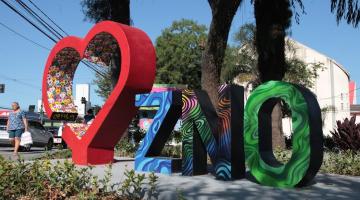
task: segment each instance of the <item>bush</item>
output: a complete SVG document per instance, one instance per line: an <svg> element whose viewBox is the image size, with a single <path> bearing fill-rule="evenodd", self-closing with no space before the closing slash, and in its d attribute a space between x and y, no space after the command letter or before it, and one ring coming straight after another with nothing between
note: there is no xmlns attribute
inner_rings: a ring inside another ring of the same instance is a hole
<svg viewBox="0 0 360 200"><path fill-rule="evenodd" d="M115 155L125 157L134 157L136 151L138 147L138 145L134 144L131 143L127 137L124 137L116 144L115 149Z"/></svg>
<svg viewBox="0 0 360 200"><path fill-rule="evenodd" d="M334 151L345 150L343 149L342 149L338 146L333 137L329 136L324 136L324 149L327 151ZM286 149L289 150L293 149L292 148L292 138L290 135L289 137L285 136L284 138L285 138Z"/></svg>
<svg viewBox="0 0 360 200"><path fill-rule="evenodd" d="M164 157L181 158L182 148L182 146L180 145L166 145L162 150L161 154L160 156Z"/></svg>
<svg viewBox="0 0 360 200"><path fill-rule="evenodd" d="M36 158L41 160L46 159L67 159L72 157L72 153L70 149L64 149L66 150L61 150L54 153L52 153L46 152L44 156L38 158Z"/></svg>
<svg viewBox="0 0 360 200"><path fill-rule="evenodd" d="M319 172L337 174L341 175L345 175L360 176L360 154L356 154L355 152L348 150L346 151L341 151L337 152L325 151L324 153L324 157L322 165ZM274 152L276 159L280 162L285 163L290 159L292 152L289 150L275 150Z"/></svg>
<svg viewBox="0 0 360 200"><path fill-rule="evenodd" d="M137 174L132 170L125 173L126 178L123 183L110 184L111 176L111 165L107 166L103 180L91 174L91 167L82 168L78 168L73 164L68 161L52 163L48 160L36 160L32 162L26 162L20 159L17 161L9 161L0 156L0 199L60 199L58 200L67 199L136 199L128 193L121 191L125 191L126 184L135 189L136 193L142 194L141 199L147 191L148 198L156 196L156 186L157 178L153 173L148 176ZM149 180L148 183L150 188L145 187L145 180Z"/></svg>
<svg viewBox="0 0 360 200"><path fill-rule="evenodd" d="M119 141L115 147L115 155L119 156L128 157L135 157L135 154L139 146L141 141L144 137L147 131L140 129L139 133L136 135L134 135L134 144L130 143L131 139L127 136L123 138ZM160 157L161 156L179 158L181 157L181 145L170 145L170 143L173 139L177 143L181 143L181 132L177 131L173 131L170 135L167 142L162 150Z"/></svg>
<svg viewBox="0 0 360 200"><path fill-rule="evenodd" d="M347 151L333 152L327 152L325 153L323 162L320 171L324 173L328 173L344 175L360 176L360 155L355 153L355 152L348 150Z"/></svg>
<svg viewBox="0 0 360 200"><path fill-rule="evenodd" d="M333 129L335 130L331 132L335 145L341 150L351 150L355 152L360 150L360 124L355 124L356 117L352 116L350 120L347 117L343 122L337 121L337 129Z"/></svg>

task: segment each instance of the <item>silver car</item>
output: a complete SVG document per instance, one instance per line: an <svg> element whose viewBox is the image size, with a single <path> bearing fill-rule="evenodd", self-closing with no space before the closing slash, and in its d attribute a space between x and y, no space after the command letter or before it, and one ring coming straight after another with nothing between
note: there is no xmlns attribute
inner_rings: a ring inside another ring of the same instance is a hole
<svg viewBox="0 0 360 200"><path fill-rule="evenodd" d="M28 130L31 134L33 142L34 143L30 145L26 145L22 147L24 150L28 151L33 147L44 147L46 151L47 150L51 150L53 146L53 135L44 128L42 124L38 120L28 119ZM8 146L12 145L10 144L9 135L6 129L7 118L5 117L1 117L0 120L0 146Z"/></svg>

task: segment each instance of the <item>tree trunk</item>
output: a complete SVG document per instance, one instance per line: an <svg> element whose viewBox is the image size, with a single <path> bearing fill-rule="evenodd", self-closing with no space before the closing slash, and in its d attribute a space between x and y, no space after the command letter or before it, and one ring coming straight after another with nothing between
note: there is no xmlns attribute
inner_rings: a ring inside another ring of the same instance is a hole
<svg viewBox="0 0 360 200"><path fill-rule="evenodd" d="M113 90L116 85L117 84L120 73L121 56L120 55L116 53L117 54L112 54L111 58L110 67L111 86L111 90Z"/></svg>
<svg viewBox="0 0 360 200"><path fill-rule="evenodd" d="M212 19L210 27L207 41L203 55L202 59L202 63L201 72L202 70L201 83L202 89L204 89L209 95L213 105L217 105L218 96L217 92L220 84L220 77L221 69L224 58L225 52L227 45L228 36L232 21L235 14L242 0L235 0L231 1L227 0L208 0L210 6L212 11Z"/></svg>
<svg viewBox="0 0 360 200"><path fill-rule="evenodd" d="M275 1L263 0L256 0L254 5L255 9L256 27L256 46L258 54L258 68L260 75L261 82L265 82L271 80L281 80L284 76L286 70L285 65L285 43L286 29L290 26L291 22L292 11L290 9L290 5L289 0L279 0Z"/></svg>
<svg viewBox="0 0 360 200"><path fill-rule="evenodd" d="M130 0L110 0L111 9L110 14L110 19L113 21L122 23L128 25L130 25L131 20L130 19Z"/></svg>
<svg viewBox="0 0 360 200"><path fill-rule="evenodd" d="M291 22L292 13L289 0L279 0L275 1L263 0L255 0L254 6L256 22L256 47L258 54L258 69L261 82L265 82L271 80L282 80L286 71L285 60L285 43L286 29L290 26ZM272 129L273 147L285 148L285 142L282 130L282 114L280 104L277 104L274 108L272 115Z"/></svg>
<svg viewBox="0 0 360 200"><path fill-rule="evenodd" d="M128 25L130 25L130 0L110 0L111 9L110 12L110 19L113 21ZM113 89L116 85L117 84L120 72L120 65L119 58L121 59L119 54L115 54L117 55L112 55L111 61L112 60L110 68L111 80L111 89Z"/></svg>
<svg viewBox="0 0 360 200"><path fill-rule="evenodd" d="M284 135L282 128L282 114L281 105L279 101L274 107L271 115L272 121L272 144L273 148L285 149L286 147Z"/></svg>

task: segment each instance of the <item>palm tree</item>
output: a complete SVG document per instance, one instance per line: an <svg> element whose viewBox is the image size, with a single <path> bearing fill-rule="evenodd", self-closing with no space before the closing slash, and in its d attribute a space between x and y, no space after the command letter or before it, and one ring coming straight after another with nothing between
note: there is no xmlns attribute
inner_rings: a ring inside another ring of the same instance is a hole
<svg viewBox="0 0 360 200"><path fill-rule="evenodd" d="M256 40L255 44L258 55L258 69L261 83L272 80L282 80L285 74L286 67L285 66L285 41L286 31L291 24L291 20L292 14L291 5L289 0L279 0L275 1L263 0L254 0L254 7L256 23ZM274 108L272 115L272 135L273 147L285 148L285 142L282 131L282 114L280 105L280 101Z"/></svg>
<svg viewBox="0 0 360 200"><path fill-rule="evenodd" d="M357 27L359 23L360 19L360 5L358 5L359 1L357 0L331 0L331 12L335 13L336 11L336 19L338 23L344 18L348 24L352 24L355 27Z"/></svg>
<svg viewBox="0 0 360 200"><path fill-rule="evenodd" d="M286 30L291 24L292 11L291 6L294 10L296 4L298 4L304 13L304 8L302 0L279 0L275 1L263 0L252 0L254 3L254 7L256 23L256 47L258 55L258 69L261 82L265 82L271 80L282 80L286 72L284 46L285 42ZM338 24L342 18L346 19L347 23L357 27L360 20L360 6L358 0L331 0L331 12L336 12L337 20ZM284 147L285 145L282 141L282 136L280 128L281 126L281 113L274 110L280 111L279 104L274 109L272 117L273 117L273 144L277 146ZM296 20L298 20L299 15L296 11Z"/></svg>

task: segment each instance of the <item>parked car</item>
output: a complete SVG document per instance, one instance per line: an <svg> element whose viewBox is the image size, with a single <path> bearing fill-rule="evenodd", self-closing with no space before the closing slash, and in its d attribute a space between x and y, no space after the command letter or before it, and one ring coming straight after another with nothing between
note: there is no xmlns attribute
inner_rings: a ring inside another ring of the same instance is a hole
<svg viewBox="0 0 360 200"><path fill-rule="evenodd" d="M39 120L27 116L28 122L28 130L31 134L33 142L33 144L21 147L27 151L28 151L33 147L44 147L46 151L47 150L51 150L53 146L54 143L53 136L50 132L46 130ZM0 119L0 146L10 146L9 134L6 130L7 118L7 116L1 114Z"/></svg>
<svg viewBox="0 0 360 200"><path fill-rule="evenodd" d="M53 139L54 145L62 148L67 148L67 146L65 142L62 138L62 130L63 126L61 125L60 127L56 126L46 127L47 130L52 133L53 137Z"/></svg>

